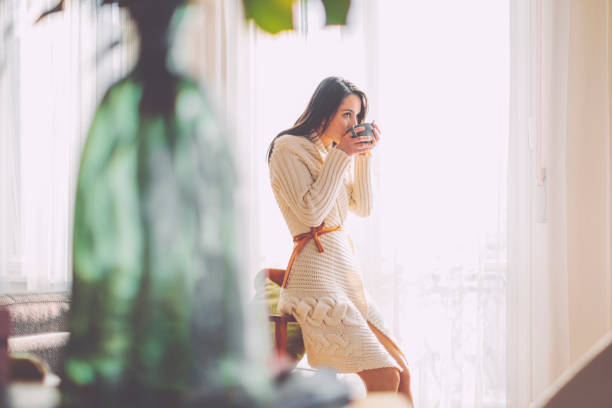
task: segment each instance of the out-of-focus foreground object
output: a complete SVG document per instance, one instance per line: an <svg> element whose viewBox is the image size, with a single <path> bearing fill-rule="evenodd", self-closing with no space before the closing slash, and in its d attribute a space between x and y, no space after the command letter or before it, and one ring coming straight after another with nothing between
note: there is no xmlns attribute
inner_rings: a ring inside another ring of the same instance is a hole
<svg viewBox="0 0 612 408"><path fill-rule="evenodd" d="M293 8L297 0L243 0L244 9L247 20L253 20L258 27L267 32L274 34L284 30L291 30L294 28L293 23ZM347 18L351 3L351 0L323 0L326 16L326 25L345 25L347 22Z"/></svg>
<svg viewBox="0 0 612 408"><path fill-rule="evenodd" d="M76 194L73 249L74 271L69 342L66 353L63 404L70 407L109 407L257 406L255 394L266 391L267 377L250 365L244 346L244 323L235 254L233 192L236 180L225 138L205 97L195 83L169 70L167 64L173 18L183 0L119 1L128 9L138 28L141 40L140 57L133 72L110 88L97 109L82 155Z"/></svg>

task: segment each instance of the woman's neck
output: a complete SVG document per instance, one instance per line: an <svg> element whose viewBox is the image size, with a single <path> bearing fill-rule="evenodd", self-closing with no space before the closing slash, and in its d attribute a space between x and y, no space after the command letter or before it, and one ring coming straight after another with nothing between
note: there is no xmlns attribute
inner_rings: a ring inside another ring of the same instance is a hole
<svg viewBox="0 0 612 408"><path fill-rule="evenodd" d="M333 139L327 135L325 134L324 134L320 136L320 139L323 144L326 148L328 148L332 145L333 141Z"/></svg>

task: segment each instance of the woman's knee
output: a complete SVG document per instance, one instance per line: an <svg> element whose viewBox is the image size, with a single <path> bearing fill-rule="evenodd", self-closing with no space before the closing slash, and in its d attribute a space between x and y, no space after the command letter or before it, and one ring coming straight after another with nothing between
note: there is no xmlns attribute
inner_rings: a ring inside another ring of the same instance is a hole
<svg viewBox="0 0 612 408"><path fill-rule="evenodd" d="M387 367L388 368L383 368L371 370L366 370L359 373L360 376L364 382L369 393L370 392L386 391L389 392L397 392L400 382L400 374L399 369Z"/></svg>
<svg viewBox="0 0 612 408"><path fill-rule="evenodd" d="M397 391L398 388L400 383L400 373L398 369L394 368L389 368L391 369L387 369L388 373L386 374L388 383L392 389L393 390Z"/></svg>

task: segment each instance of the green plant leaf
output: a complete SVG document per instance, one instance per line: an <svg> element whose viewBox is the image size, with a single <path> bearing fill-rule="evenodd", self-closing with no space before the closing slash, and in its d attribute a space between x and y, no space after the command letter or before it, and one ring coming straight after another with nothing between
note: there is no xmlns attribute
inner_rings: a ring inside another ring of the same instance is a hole
<svg viewBox="0 0 612 408"><path fill-rule="evenodd" d="M346 23L348 13L350 6L350 0L322 0L325 8L326 14L326 25L345 25Z"/></svg>
<svg viewBox="0 0 612 408"><path fill-rule="evenodd" d="M270 33L275 34L283 30L289 30L293 29L293 16L292 12L294 0L243 0L246 19L251 19L262 29Z"/></svg>

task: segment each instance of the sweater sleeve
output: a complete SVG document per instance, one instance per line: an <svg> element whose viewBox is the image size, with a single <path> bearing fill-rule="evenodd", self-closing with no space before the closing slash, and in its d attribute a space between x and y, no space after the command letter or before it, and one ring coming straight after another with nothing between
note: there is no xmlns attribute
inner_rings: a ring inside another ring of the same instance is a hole
<svg viewBox="0 0 612 408"><path fill-rule="evenodd" d="M342 186L343 176L350 163L350 157L340 150L333 147L328 153L317 179L312 176L307 166L300 160L299 156L289 149L278 147L274 152L270 161L270 171L272 187L276 194L283 200L300 222L309 227L319 226L325 219L334 205Z"/></svg>
<svg viewBox="0 0 612 408"><path fill-rule="evenodd" d="M370 215L372 210L372 194L370 170L371 156L356 155L355 158L354 176L349 203L349 209L357 215L362 217L366 217Z"/></svg>

